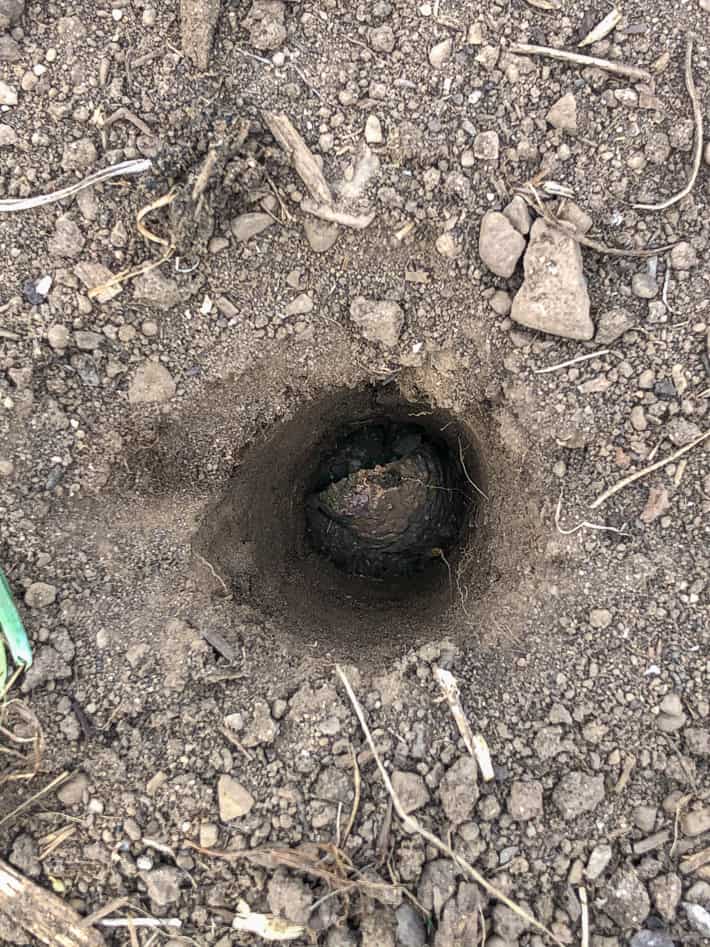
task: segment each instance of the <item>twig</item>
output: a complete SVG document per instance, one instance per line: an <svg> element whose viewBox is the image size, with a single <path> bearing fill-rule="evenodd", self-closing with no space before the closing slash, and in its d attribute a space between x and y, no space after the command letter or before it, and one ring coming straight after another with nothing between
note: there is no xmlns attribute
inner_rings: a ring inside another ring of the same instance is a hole
<svg viewBox="0 0 710 947"><path fill-rule="evenodd" d="M223 725L219 727L219 729L223 736L250 761L254 758L227 726Z"/></svg>
<svg viewBox="0 0 710 947"><path fill-rule="evenodd" d="M124 120L132 124L140 131L147 136L153 137L153 132L149 126L141 119L136 115L125 107L120 107L107 118L98 123L100 127L104 128L108 127L117 121Z"/></svg>
<svg viewBox="0 0 710 947"><path fill-rule="evenodd" d="M331 205L333 200L330 188L317 161L300 134L285 113L278 113L264 110L263 117L271 133L286 153L292 163L295 170L316 202L327 205Z"/></svg>
<svg viewBox="0 0 710 947"><path fill-rule="evenodd" d="M464 859L453 851L451 847L421 825L416 818L406 813L393 787L389 776L384 766L365 718L363 710L354 692L347 676L340 666L336 666L337 673L344 686L367 741L386 789L392 801L395 810L402 821L403 827L407 832L419 834L424 840L448 857L464 872L492 896L503 903L529 924L545 934L556 944L563 947L562 942L547 928L500 890L490 883L472 866Z"/></svg>
<svg viewBox="0 0 710 947"><path fill-rule="evenodd" d="M173 189L139 210L136 216L136 226L140 234L147 240L161 245L166 247L170 245L170 241L155 234L144 225L143 221L146 216L154 211L172 203L177 195L177 191Z"/></svg>
<svg viewBox="0 0 710 947"><path fill-rule="evenodd" d="M10 341L20 341L21 336L16 333L6 329L0 327L0 337Z"/></svg>
<svg viewBox="0 0 710 947"><path fill-rule="evenodd" d="M147 917L133 918L103 919L96 922L99 926L110 928L127 928L132 925L136 927L145 928L163 928L180 929L182 926L182 921L178 918L165 918L159 919Z"/></svg>
<svg viewBox="0 0 710 947"><path fill-rule="evenodd" d="M565 233L581 245L605 255L620 258L638 258L643 259L661 255L674 247L676 243L641 249L628 249L612 247L595 240L577 231L573 227L558 219L543 203L536 189L532 184L525 187L517 188L516 193L523 197L530 206L534 208L547 223Z"/></svg>
<svg viewBox="0 0 710 947"><path fill-rule="evenodd" d="M565 51L548 47L519 43L512 43L509 51L514 54L533 55L538 55L578 65L598 68L616 75L623 76L642 81L651 81L652 75L645 69L595 57Z"/></svg>
<svg viewBox="0 0 710 947"><path fill-rule="evenodd" d="M193 554L208 568L212 575L221 585L227 598L231 598L231 594L223 578L219 574L211 563L203 556L199 553L193 550Z"/></svg>
<svg viewBox="0 0 710 947"><path fill-rule="evenodd" d="M579 49L593 44L603 39L612 32L621 19L621 14L619 10L615 8L600 21L584 38L578 45Z"/></svg>
<svg viewBox="0 0 710 947"><path fill-rule="evenodd" d="M625 788L628 783L632 772L636 764L636 758L633 754L629 754L626 758L619 779L614 788L615 794L620 794Z"/></svg>
<svg viewBox="0 0 710 947"><path fill-rule="evenodd" d="M459 456L462 469L465 476L468 482L481 497L487 501L489 501L489 497L471 478L466 467L461 439L459 436L458 438Z"/></svg>
<svg viewBox="0 0 710 947"><path fill-rule="evenodd" d="M109 901L103 906L84 918L79 923L79 927L90 927L108 915L121 908L130 900L125 897L118 897Z"/></svg>
<svg viewBox="0 0 710 947"><path fill-rule="evenodd" d="M589 947L589 911L587 891L584 886L580 886L578 890L581 909L581 947Z"/></svg>
<svg viewBox="0 0 710 947"><path fill-rule="evenodd" d="M46 848L39 854L38 859L40 862L45 860L48 856L72 836L76 833L77 828L75 824L70 824L55 834L52 840L48 843Z"/></svg>
<svg viewBox="0 0 710 947"><path fill-rule="evenodd" d="M361 776L356 754L351 745L350 747L351 759L353 767L354 791L354 799L352 809L342 838L341 847L344 846L351 832L355 822L359 808L361 795Z"/></svg>
<svg viewBox="0 0 710 947"><path fill-rule="evenodd" d="M532 370L534 374L542 374L549 373L589 360L609 354L611 350L607 349L603 349L597 351L581 355L566 361L561 362L545 368Z"/></svg>
<svg viewBox="0 0 710 947"><path fill-rule="evenodd" d="M328 204L321 203L304 197L301 203L301 209L305 212L331 223L339 224L357 230L364 230L371 224L375 217L375 212L357 215L337 209Z"/></svg>
<svg viewBox="0 0 710 947"><path fill-rule="evenodd" d="M617 493L629 485L674 461L706 440L710 435L710 431L707 431L665 458L627 476L601 494L591 505L590 509L596 509Z"/></svg>
<svg viewBox="0 0 710 947"><path fill-rule="evenodd" d="M460 734L468 751L477 761L484 781L492 781L495 777L490 756L485 740L479 734L478 738L473 733L463 710L457 681L452 673L437 666L434 670L434 676L442 690Z"/></svg>
<svg viewBox="0 0 710 947"><path fill-rule="evenodd" d="M28 808L35 802L58 787L69 778L69 773L65 771L32 796L24 801L15 809L0 820L0 827Z"/></svg>
<svg viewBox="0 0 710 947"><path fill-rule="evenodd" d="M7 213L30 209L63 200L73 196L82 190L118 176L139 174L152 168L152 161L148 159L134 159L122 162L93 173L81 181L50 193L28 198L16 198L0 200L0 213Z"/></svg>
<svg viewBox="0 0 710 947"><path fill-rule="evenodd" d="M571 535L583 528L587 528L599 531L608 531L616 533L620 535L630 535L628 531L614 527L583 521L571 528L563 528L560 523L561 510L563 495L563 491L561 490L556 509L555 516L555 525L558 532L563 535Z"/></svg>
<svg viewBox="0 0 710 947"><path fill-rule="evenodd" d="M676 315L678 311L673 309L668 301L668 293L670 282L671 266L669 260L666 266L662 295L662 300L669 313Z"/></svg>
<svg viewBox="0 0 710 947"><path fill-rule="evenodd" d="M674 825L673 842L670 851L670 859L674 857L675 850L677 846L679 838L679 832L680 818L683 811L687 806L693 797L693 793L689 793L680 798L677 804L674 816Z"/></svg>
<svg viewBox="0 0 710 947"><path fill-rule="evenodd" d="M120 285L141 275L143 275L159 267L171 257L175 251L175 246L170 246L158 259L146 262L134 269L120 272L104 283L90 289L87 295L91 299L103 294L115 286Z"/></svg>
<svg viewBox="0 0 710 947"><path fill-rule="evenodd" d="M690 176L686 185L678 192L664 201L654 204L637 203L633 205L635 209L652 210L658 211L666 209L686 197L693 189L701 166L703 146L703 117L701 105L694 81L692 68L693 36L689 34L687 40L685 67L685 80L687 91L691 101L695 127L694 150L692 167Z"/></svg>

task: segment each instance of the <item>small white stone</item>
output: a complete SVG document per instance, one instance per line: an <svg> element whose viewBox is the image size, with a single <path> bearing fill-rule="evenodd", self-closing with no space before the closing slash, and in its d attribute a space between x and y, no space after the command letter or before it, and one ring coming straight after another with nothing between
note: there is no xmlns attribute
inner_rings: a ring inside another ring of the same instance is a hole
<svg viewBox="0 0 710 947"><path fill-rule="evenodd" d="M433 46L429 53L429 60L432 66L436 68L446 63L451 58L453 50L453 44L451 39L447 38Z"/></svg>

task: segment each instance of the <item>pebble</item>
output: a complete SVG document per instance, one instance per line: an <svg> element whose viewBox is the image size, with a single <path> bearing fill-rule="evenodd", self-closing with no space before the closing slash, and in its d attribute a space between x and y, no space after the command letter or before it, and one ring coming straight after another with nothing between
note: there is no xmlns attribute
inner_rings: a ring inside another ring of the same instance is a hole
<svg viewBox="0 0 710 947"><path fill-rule="evenodd" d="M15 129L6 124L0 124L0 148L5 147L10 147L16 144L18 139Z"/></svg>
<svg viewBox="0 0 710 947"><path fill-rule="evenodd" d="M85 774L80 772L73 776L58 789L56 793L57 797L62 804L67 807L72 807L83 802L84 796L88 790L89 782L88 778Z"/></svg>
<svg viewBox="0 0 710 947"><path fill-rule="evenodd" d="M590 626L596 629L605 629L611 624L612 618L611 612L607 609L596 608L591 610L589 617Z"/></svg>
<svg viewBox="0 0 710 947"><path fill-rule="evenodd" d="M498 161L500 148L499 143L499 137L497 131L484 131L477 134L474 140L473 147L473 152L475 157L480 160L493 161Z"/></svg>
<svg viewBox="0 0 710 947"><path fill-rule="evenodd" d="M8 34L0 35L0 63L5 62L13 63L18 61L22 56L22 52L20 47L16 41Z"/></svg>
<svg viewBox="0 0 710 947"><path fill-rule="evenodd" d="M706 832L710 832L710 807L705 807L684 812L680 820L683 833L688 837L696 837L702 835Z"/></svg>
<svg viewBox="0 0 710 947"><path fill-rule="evenodd" d="M510 312L512 305L512 298L508 292L503 290L497 290L490 299L489 303L494 312L498 315L503 316L507 316Z"/></svg>
<svg viewBox="0 0 710 947"><path fill-rule="evenodd" d="M312 250L317 253L323 253L328 251L334 245L338 238L340 230L337 224L330 223L314 218L307 218L304 222L304 231L309 244Z"/></svg>
<svg viewBox="0 0 710 947"><path fill-rule="evenodd" d="M352 301L350 308L350 319L361 330L362 334L367 340L378 343L387 348L392 348L397 343L404 324L404 315L402 309L397 303L389 301L378 301L359 296Z"/></svg>
<svg viewBox="0 0 710 947"><path fill-rule="evenodd" d="M710 912L700 905L684 902L683 905L687 918L692 928L704 937L710 937Z"/></svg>
<svg viewBox="0 0 710 947"><path fill-rule="evenodd" d="M452 233L448 232L439 236L436 240L435 247L438 253L443 257L447 259L455 259L461 255L463 251L461 244Z"/></svg>
<svg viewBox="0 0 710 947"><path fill-rule="evenodd" d="M365 139L368 144L374 145L381 144L384 140L383 135L382 126L379 118L375 114L370 114L366 120L365 131Z"/></svg>
<svg viewBox="0 0 710 947"><path fill-rule="evenodd" d="M56 601L57 591L56 587L43 582L33 582L27 589L25 593L25 602L29 608L35 609L39 609L47 607Z"/></svg>
<svg viewBox="0 0 710 947"><path fill-rule="evenodd" d="M218 783L218 799L220 818L224 821L230 821L244 816L250 811L255 803L254 797L238 782L227 774L220 776Z"/></svg>
<svg viewBox="0 0 710 947"><path fill-rule="evenodd" d="M74 340L78 349L85 351L93 351L101 347L104 338L99 333L83 330L77 330L74 334Z"/></svg>
<svg viewBox="0 0 710 947"><path fill-rule="evenodd" d="M390 53L394 50L396 41L395 34L391 27L386 24L371 30L369 35L371 48L377 52L386 53Z"/></svg>
<svg viewBox="0 0 710 947"><path fill-rule="evenodd" d="M18 96L16 90L0 79L0 106L10 106L8 107L16 106L18 102Z"/></svg>
<svg viewBox="0 0 710 947"><path fill-rule="evenodd" d="M512 276L525 248L525 241L523 237L515 228L505 215L496 211L489 211L482 218L479 237L479 253L483 262L492 272L501 277L508 278Z"/></svg>
<svg viewBox="0 0 710 947"><path fill-rule="evenodd" d="M666 426L666 434L677 448L685 445L698 438L702 433L698 425L682 417L674 417Z"/></svg>
<svg viewBox="0 0 710 947"><path fill-rule="evenodd" d="M314 303L312 298L308 293L303 293L298 296L287 305L285 309L286 316L300 315L310 313L314 307Z"/></svg>
<svg viewBox="0 0 710 947"><path fill-rule="evenodd" d="M97 158L97 151L92 139L85 137L75 141L66 143L64 146L62 158L62 168L66 171L84 171L95 165Z"/></svg>
<svg viewBox="0 0 710 947"><path fill-rule="evenodd" d="M107 267L101 264L82 261L74 266L74 273L84 285L89 290L104 284L111 279L113 275ZM119 295L122 291L121 285L115 285L101 291L98 295L94 297L95 301L99 303L105 303Z"/></svg>
<svg viewBox="0 0 710 947"><path fill-rule="evenodd" d="M676 873L670 873L654 879L650 882L650 890L652 899L656 909L663 919L670 922L675 919L682 892L682 882Z"/></svg>
<svg viewBox="0 0 710 947"><path fill-rule="evenodd" d="M439 787L439 794L444 812L447 818L454 826L469 820L479 796L479 791L477 783L477 768L475 760L469 756L459 758L447 771L442 780Z"/></svg>
<svg viewBox="0 0 710 947"><path fill-rule="evenodd" d="M163 906L176 902L179 898L181 872L176 868L165 866L146 872L142 876L149 897L156 905Z"/></svg>
<svg viewBox="0 0 710 947"><path fill-rule="evenodd" d="M5 459L0 459L0 478L9 478L13 476L15 468L13 462Z"/></svg>
<svg viewBox="0 0 710 947"><path fill-rule="evenodd" d="M397 943L401 947L425 947L427 940L426 928L421 917L411 904L405 902L399 906L395 913L397 925L396 933Z"/></svg>
<svg viewBox="0 0 710 947"><path fill-rule="evenodd" d="M684 271L690 270L696 266L698 262L698 257L694 248L686 241L681 241L674 246L670 252L670 258L673 269Z"/></svg>
<svg viewBox="0 0 710 947"><path fill-rule="evenodd" d="M658 286L655 278L646 272L633 274L632 281L632 293L639 298L646 299L654 299L658 293Z"/></svg>
<svg viewBox="0 0 710 947"><path fill-rule="evenodd" d="M199 830L199 843L202 848L212 848L217 845L219 837L219 828L214 822L201 822Z"/></svg>
<svg viewBox="0 0 710 947"><path fill-rule="evenodd" d="M415 773L399 771L394 771L391 778L393 786L401 802L406 814L414 812L426 805L429 801L430 796L422 777Z"/></svg>
<svg viewBox="0 0 710 947"><path fill-rule="evenodd" d="M597 880L603 873L607 867L612 857L612 847L607 844L598 844L591 852L585 871L587 878L591 880Z"/></svg>
<svg viewBox="0 0 710 947"><path fill-rule="evenodd" d="M675 947L675 943L666 932L658 930L640 930L630 939L630 947Z"/></svg>
<svg viewBox="0 0 710 947"><path fill-rule="evenodd" d="M513 819L520 821L528 821L543 815L543 787L539 781L513 781L508 801L508 810Z"/></svg>
<svg viewBox="0 0 710 947"><path fill-rule="evenodd" d="M176 385L168 369L159 362L148 359L136 370L128 390L128 399L130 404L162 403L170 400L176 394Z"/></svg>
<svg viewBox="0 0 710 947"><path fill-rule="evenodd" d="M249 41L254 48L264 51L273 51L283 44L287 36L287 31L284 24L285 20L285 4L279 0L255 0L246 18L242 21L242 25L250 32Z"/></svg>
<svg viewBox="0 0 710 947"><path fill-rule="evenodd" d="M232 220L230 225L231 231L237 241L242 242L247 241L272 226L275 222L273 218L268 214L260 212L252 212L243 214Z"/></svg>
<svg viewBox="0 0 710 947"><path fill-rule="evenodd" d="M577 107L576 100L573 94L568 93L556 101L546 115L547 122L554 127L561 130L577 131Z"/></svg>
<svg viewBox="0 0 710 947"><path fill-rule="evenodd" d="M526 235L530 232L531 220L528 204L517 194L503 210L503 213L513 225L521 234Z"/></svg>
<svg viewBox="0 0 710 947"><path fill-rule="evenodd" d="M135 302L165 311L177 307L183 300L183 295L174 279L167 277L159 269L155 269L138 277L133 284L133 298Z"/></svg>
<svg viewBox="0 0 710 947"><path fill-rule="evenodd" d="M597 344L604 346L610 345L633 327L636 321L633 315L624 308L613 308L602 313L597 320L597 328L594 340Z"/></svg>
<svg viewBox="0 0 710 947"><path fill-rule="evenodd" d="M706 729L695 727L686 729L684 736L687 748L692 755L700 757L710 757L710 729Z"/></svg>
<svg viewBox="0 0 710 947"><path fill-rule="evenodd" d="M525 279L513 302L511 317L514 321L529 328L572 339L587 341L593 338L595 328L590 316L590 303L579 244L566 234L549 226L542 218L538 218L531 228L530 241L524 259Z"/></svg>
<svg viewBox="0 0 710 947"><path fill-rule="evenodd" d="M580 771L573 771L563 776L553 791L553 799L562 816L567 820L575 818L584 813L594 811L605 797L604 780L603 776L592 776Z"/></svg>
<svg viewBox="0 0 710 947"><path fill-rule="evenodd" d="M610 880L605 891L606 897L603 908L606 913L624 930L631 928L638 928L645 920L650 912L650 902L646 889L635 870L631 868L624 867L617 870Z"/></svg>
<svg viewBox="0 0 710 947"><path fill-rule="evenodd" d="M453 52L453 44L451 39L447 38L434 45L429 52L429 60L431 65L436 68L441 66L450 60Z"/></svg>
<svg viewBox="0 0 710 947"><path fill-rule="evenodd" d="M648 426L643 406L639 405L635 405L630 412L630 421L633 428L637 431L641 432L646 430Z"/></svg>

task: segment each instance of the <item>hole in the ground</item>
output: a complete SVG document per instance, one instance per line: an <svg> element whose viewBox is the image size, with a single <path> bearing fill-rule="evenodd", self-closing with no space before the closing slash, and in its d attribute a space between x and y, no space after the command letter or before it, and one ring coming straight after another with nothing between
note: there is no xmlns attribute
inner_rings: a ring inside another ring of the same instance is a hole
<svg viewBox="0 0 710 947"><path fill-rule="evenodd" d="M444 438L421 424L381 415L351 422L326 440L315 457L315 473L305 498L305 519L308 536L316 550L346 573L386 581L394 577L412 576L429 568L434 558L447 559L459 540L472 500L460 461Z"/></svg>
<svg viewBox="0 0 710 947"><path fill-rule="evenodd" d="M294 638L330 651L350 654L385 643L396 646L445 635L444 618L455 607L465 607L487 582L490 519L478 490L486 491L487 476L481 452L469 426L449 412L405 400L392 386L336 391L303 408L295 417L274 427L265 439L247 449L224 499L208 513L195 541L196 549L233 582L236 600L253 604Z"/></svg>

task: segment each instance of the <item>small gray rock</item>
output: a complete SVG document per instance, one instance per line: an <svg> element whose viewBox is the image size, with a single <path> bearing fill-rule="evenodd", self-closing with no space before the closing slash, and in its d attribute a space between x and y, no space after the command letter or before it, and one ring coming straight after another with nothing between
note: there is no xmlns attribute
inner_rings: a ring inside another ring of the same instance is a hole
<svg viewBox="0 0 710 947"><path fill-rule="evenodd" d="M688 920L692 928L704 937L710 937L710 913L700 905L684 902L683 905Z"/></svg>
<svg viewBox="0 0 710 947"><path fill-rule="evenodd" d="M82 261L74 266L74 273L87 289L92 289L103 285L113 278L113 273L103 264ZM101 291L94 297L96 302L105 303L117 296L123 291L121 285L114 285Z"/></svg>
<svg viewBox="0 0 710 947"><path fill-rule="evenodd" d="M18 96L16 90L0 79L0 106L7 106L12 107L17 105L18 101Z"/></svg>
<svg viewBox="0 0 710 947"><path fill-rule="evenodd" d="M449 769L443 778L439 787L439 794L444 812L447 818L454 826L469 820L479 796L479 790L477 782L477 768L475 760L467 755L459 758Z"/></svg>
<svg viewBox="0 0 710 947"><path fill-rule="evenodd" d="M538 781L533 780L529 781L516 781L512 783L508 804L508 809L512 818L518 821L526 821L540 817L543 813L543 785Z"/></svg>
<svg viewBox="0 0 710 947"><path fill-rule="evenodd" d="M516 195L503 210L503 213L513 225L521 234L526 235L530 232L531 222L529 209L527 204L520 195Z"/></svg>
<svg viewBox="0 0 710 947"><path fill-rule="evenodd" d="M450 60L453 52L453 44L451 39L447 38L434 45L429 52L429 60L431 65L436 68L440 67Z"/></svg>
<svg viewBox="0 0 710 947"><path fill-rule="evenodd" d="M597 880L603 873L607 867L612 857L612 849L610 845L606 844L598 844L592 851L589 858L585 872L586 877L591 880Z"/></svg>
<svg viewBox="0 0 710 947"><path fill-rule="evenodd" d="M282 45L287 36L285 25L285 4L280 0L254 0L251 9L242 24L250 33L249 42L256 49L266 51L276 50Z"/></svg>
<svg viewBox="0 0 710 947"><path fill-rule="evenodd" d="M666 433L674 445L678 447L686 445L700 436L701 431L697 424L693 423L682 417L676 416L666 425Z"/></svg>
<svg viewBox="0 0 710 947"><path fill-rule="evenodd" d="M646 299L654 299L658 293L658 286L655 278L646 272L641 272L633 275L632 280L632 293L639 298Z"/></svg>
<svg viewBox="0 0 710 947"><path fill-rule="evenodd" d="M17 142L18 139L17 134L14 128L6 124L0 124L0 148L14 146Z"/></svg>
<svg viewBox="0 0 710 947"><path fill-rule="evenodd" d="M41 872L41 863L38 857L38 847L36 842L30 835L23 833L16 838L9 856L9 862L15 867L24 875L31 878L36 878L40 876Z"/></svg>
<svg viewBox="0 0 710 947"><path fill-rule="evenodd" d="M397 923L396 934L397 944L401 947L425 947L427 940L426 928L419 914L411 904L404 902L397 910L395 914Z"/></svg>
<svg viewBox="0 0 710 947"><path fill-rule="evenodd" d="M568 93L555 102L546 115L546 119L549 124L558 129L562 130L577 131L577 106L575 98L572 93Z"/></svg>
<svg viewBox="0 0 710 947"><path fill-rule="evenodd" d="M572 771L561 778L553 792L553 800L564 819L573 819L584 813L593 811L605 797L604 782L603 776L591 776L581 771Z"/></svg>
<svg viewBox="0 0 710 947"><path fill-rule="evenodd" d="M6 30L18 23L24 11L25 5L25 0L0 0L0 31Z"/></svg>
<svg viewBox="0 0 710 947"><path fill-rule="evenodd" d="M64 145L62 160L62 168L66 171L84 171L96 164L97 156L97 151L92 139L85 137L75 141L69 142Z"/></svg>
<svg viewBox="0 0 710 947"><path fill-rule="evenodd" d="M18 43L8 34L0 35L0 63L4 62L13 63L18 61L22 55L21 49Z"/></svg>
<svg viewBox="0 0 710 947"><path fill-rule="evenodd" d="M433 911L438 918L444 906L456 890L456 874L457 870L453 863L446 859L442 858L427 862L422 872L417 890L417 898L427 912Z"/></svg>
<svg viewBox="0 0 710 947"><path fill-rule="evenodd" d="M587 341L592 339L595 330L590 315L590 303L579 244L565 233L549 226L541 217L532 226L529 245L524 258L525 279L513 302L511 317L515 322L532 329L567 338Z"/></svg>
<svg viewBox="0 0 710 947"><path fill-rule="evenodd" d="M161 363L148 359L136 371L128 390L128 399L130 404L162 403L170 400L176 394L176 385L169 371Z"/></svg>
<svg viewBox="0 0 710 947"><path fill-rule="evenodd" d="M675 872L652 879L649 886L652 899L656 909L662 918L668 922L671 922L675 919L682 892L682 881Z"/></svg>
<svg viewBox="0 0 710 947"><path fill-rule="evenodd" d="M182 303L183 297L176 281L162 274L158 268L146 273L144 273L133 282L133 298L136 303L166 311L176 307Z"/></svg>
<svg viewBox="0 0 710 947"><path fill-rule="evenodd" d="M146 872L142 876L149 898L157 905L163 907L178 901L181 875L180 871L176 868L165 866Z"/></svg>
<svg viewBox="0 0 710 947"><path fill-rule="evenodd" d="M422 777L415 773L399 771L394 771L391 778L393 786L407 815L414 812L426 805L429 801L430 796Z"/></svg>
<svg viewBox="0 0 710 947"><path fill-rule="evenodd" d="M684 737L688 751L694 756L703 757L710 756L710 729L706 728L693 727L685 729Z"/></svg>
<svg viewBox="0 0 710 947"><path fill-rule="evenodd" d="M683 833L688 837L696 837L710 831L710 806L704 807L683 812L680 822Z"/></svg>
<svg viewBox="0 0 710 947"><path fill-rule="evenodd" d="M675 943L665 931L657 930L640 930L630 939L630 947L675 947Z"/></svg>
<svg viewBox="0 0 710 947"><path fill-rule="evenodd" d="M328 251L334 245L338 238L340 230L337 224L330 223L314 218L307 218L304 222L304 232L312 250L317 253L323 253Z"/></svg>
<svg viewBox="0 0 710 947"><path fill-rule="evenodd" d="M25 593L25 602L31 609L39 609L47 607L55 602L57 593L56 587L43 582L35 582L30 585Z"/></svg>
<svg viewBox="0 0 710 947"><path fill-rule="evenodd" d="M496 275L506 278L511 277L525 248L525 241L523 237L504 214L496 211L488 211L482 219L479 236L479 253L484 264Z"/></svg>
<svg viewBox="0 0 710 947"><path fill-rule="evenodd" d="M611 344L632 328L635 324L635 320L632 314L626 310L621 308L613 308L615 309L606 310L601 314L597 322L597 328L594 340L597 344L604 346Z"/></svg>
<svg viewBox="0 0 710 947"><path fill-rule="evenodd" d="M83 802L84 795L88 790L89 781L87 775L80 772L63 784L57 791L57 797L62 804L68 807L72 807Z"/></svg>
<svg viewBox="0 0 710 947"><path fill-rule="evenodd" d="M491 307L496 314L502 316L507 316L510 312L512 305L512 299L509 293L503 290L499 290L494 293L489 302Z"/></svg>
<svg viewBox="0 0 710 947"><path fill-rule="evenodd" d="M275 221L269 214L261 212L252 212L243 214L232 220L230 226L232 233L238 242L245 242L262 232L273 225Z"/></svg>
<svg viewBox="0 0 710 947"><path fill-rule="evenodd" d="M78 349L85 351L94 351L102 346L103 337L98 333L92 331L82 330L77 330L74 334L74 341Z"/></svg>
<svg viewBox="0 0 710 947"><path fill-rule="evenodd" d="M493 130L480 132L475 137L473 145L473 152L476 159L495 162L498 161L500 148L498 133Z"/></svg>
<svg viewBox="0 0 710 947"><path fill-rule="evenodd" d="M251 810L255 802L254 797L238 782L230 776L225 774L220 777L218 783L218 798L220 817L223 821L230 821L244 816Z"/></svg>
<svg viewBox="0 0 710 947"><path fill-rule="evenodd" d="M638 928L644 921L650 912L650 901L645 887L634 870L630 868L620 868L610 879L605 892L604 911L624 930L631 928Z"/></svg>
<svg viewBox="0 0 710 947"><path fill-rule="evenodd" d="M241 741L245 747L250 748L260 745L267 745L272 743L278 731L278 725L272 718L269 704L264 700L257 700L254 705L251 723L248 726Z"/></svg>
<svg viewBox="0 0 710 947"><path fill-rule="evenodd" d="M686 271L694 268L698 262L698 257L694 248L686 241L681 241L674 246L670 252L670 256L672 267L677 270Z"/></svg>
<svg viewBox="0 0 710 947"><path fill-rule="evenodd" d="M371 29L369 33L370 44L373 50L383 53L390 53L394 50L396 41L394 32L389 25L385 24L384 25Z"/></svg>
<svg viewBox="0 0 710 947"><path fill-rule="evenodd" d="M350 308L350 317L352 322L359 327L363 335L367 340L378 343L390 349L396 345L404 323L404 315L402 309L397 303L389 301L378 301L359 296L352 301Z"/></svg>
<svg viewBox="0 0 710 947"><path fill-rule="evenodd" d="M48 243L49 252L54 256L67 257L77 257L81 252L85 243L85 239L78 225L68 215L62 215L57 220L54 234L50 239Z"/></svg>
<svg viewBox="0 0 710 947"><path fill-rule="evenodd" d="M272 913L285 918L295 924L307 925L313 897L309 888L302 879L288 875L284 870L278 869L269 881L267 889L267 895L269 907Z"/></svg>

